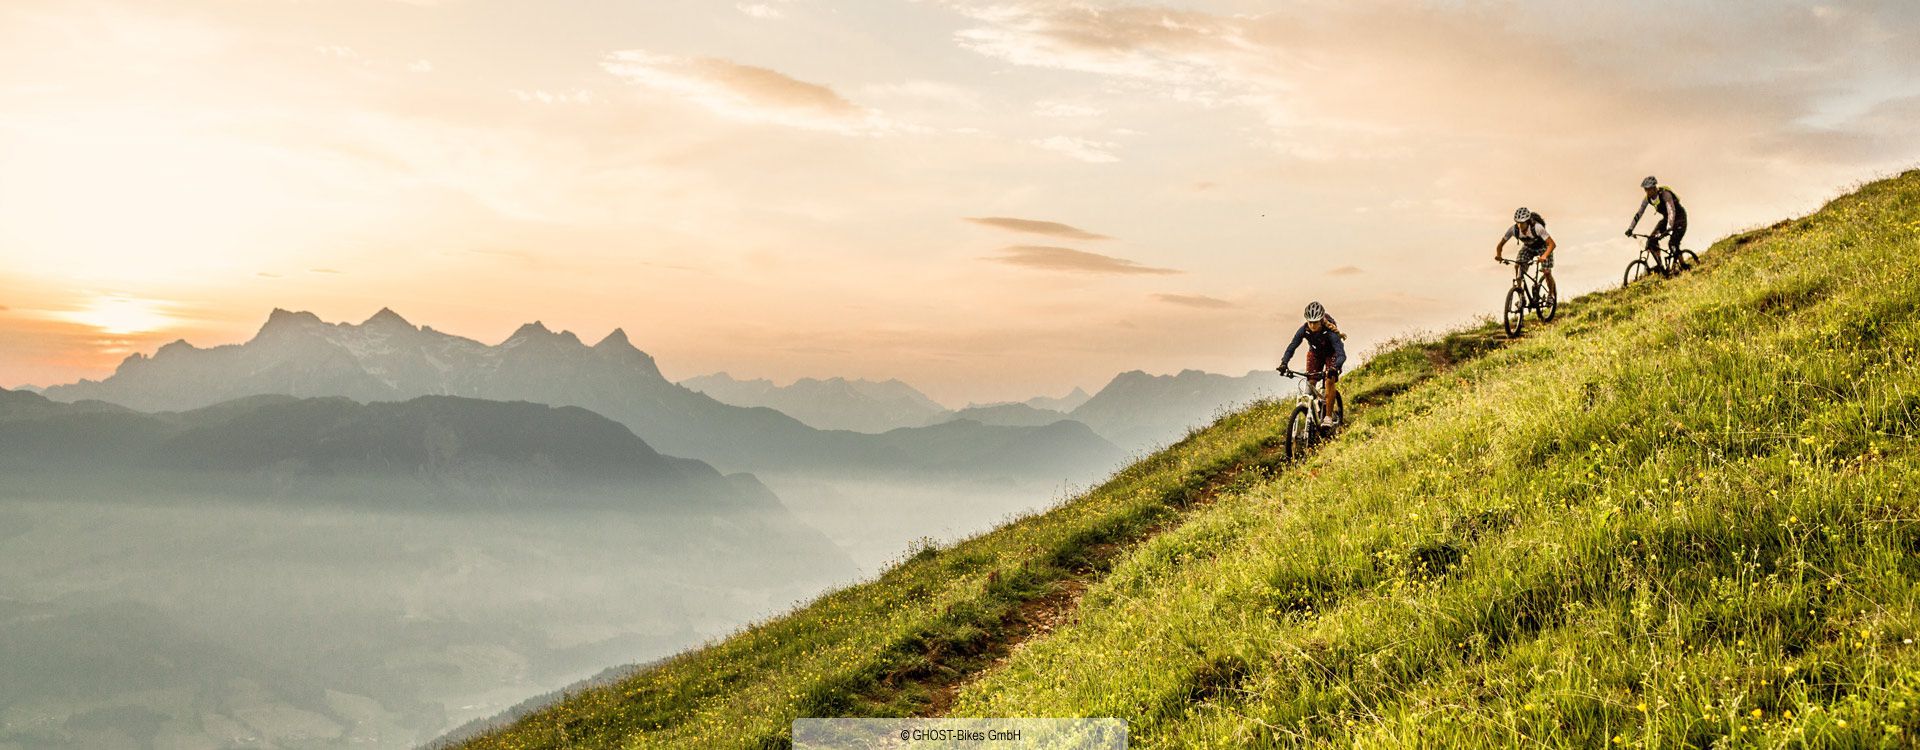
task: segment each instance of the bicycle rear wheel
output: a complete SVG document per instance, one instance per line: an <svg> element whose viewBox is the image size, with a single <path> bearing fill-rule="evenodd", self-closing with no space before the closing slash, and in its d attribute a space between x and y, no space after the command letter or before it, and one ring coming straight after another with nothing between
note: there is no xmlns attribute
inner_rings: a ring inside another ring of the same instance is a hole
<svg viewBox="0 0 1920 750"><path fill-rule="evenodd" d="M1644 259L1637 259L1628 265L1623 276L1623 288L1643 279L1650 273L1650 268Z"/></svg>
<svg viewBox="0 0 1920 750"><path fill-rule="evenodd" d="M1301 405L1294 409L1288 421L1286 436L1286 455L1289 462L1303 458L1311 444L1314 427L1311 423L1311 416L1307 406Z"/></svg>
<svg viewBox="0 0 1920 750"><path fill-rule="evenodd" d="M1506 297L1503 313L1503 327L1509 338L1518 337L1523 331L1528 302L1524 290L1516 286L1510 290Z"/></svg>
<svg viewBox="0 0 1920 750"><path fill-rule="evenodd" d="M1677 257L1677 271L1686 271L1698 266L1700 261L1697 255L1691 250L1681 250Z"/></svg>

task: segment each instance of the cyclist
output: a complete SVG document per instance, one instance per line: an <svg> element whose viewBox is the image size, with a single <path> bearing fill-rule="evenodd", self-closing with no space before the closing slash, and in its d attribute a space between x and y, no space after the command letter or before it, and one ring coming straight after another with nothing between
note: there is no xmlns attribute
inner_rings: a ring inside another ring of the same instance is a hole
<svg viewBox="0 0 1920 750"><path fill-rule="evenodd" d="M1558 243L1547 231L1543 217L1523 206L1514 212L1514 224L1508 228L1496 248L1496 262L1504 261L1504 248L1508 241L1517 241L1520 245L1518 262L1522 264L1534 263L1537 258L1541 268L1543 280L1551 293L1557 294L1557 287L1552 272L1554 262L1552 256Z"/></svg>
<svg viewBox="0 0 1920 750"><path fill-rule="evenodd" d="M1646 248L1660 266L1659 270L1664 273L1666 268L1666 262L1658 251L1658 241L1664 235L1669 241L1669 254L1677 255L1681 248L1681 242L1687 230L1687 211L1671 188L1661 185L1655 176L1648 176L1641 183L1645 196L1626 234L1630 238L1648 207L1653 207L1662 218L1647 238Z"/></svg>
<svg viewBox="0 0 1920 750"><path fill-rule="evenodd" d="M1325 310L1321 302L1313 301L1304 310L1305 322L1295 333L1283 356L1283 364L1277 369L1284 374L1293 374L1289 367L1293 355L1304 340L1308 344L1306 374L1325 373L1324 402L1322 427L1331 427L1336 424L1335 409L1337 380L1346 360L1343 341L1346 335L1338 330L1336 321Z"/></svg>

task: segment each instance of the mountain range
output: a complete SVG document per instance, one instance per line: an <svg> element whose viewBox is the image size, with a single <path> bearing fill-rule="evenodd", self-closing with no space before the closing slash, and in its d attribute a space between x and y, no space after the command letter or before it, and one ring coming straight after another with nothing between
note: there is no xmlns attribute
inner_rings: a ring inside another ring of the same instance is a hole
<svg viewBox="0 0 1920 750"><path fill-rule="evenodd" d="M1078 387L1064 397L1037 397L1021 402L977 404L950 411L908 384L897 380L879 381L804 378L784 387L765 379L739 380L721 372L684 380L680 384L733 406L772 408L817 428L875 432L959 422L973 422L992 427L1044 427L1067 419L1089 426L1093 433L1127 451L1136 452L1167 444L1227 409L1277 394L1283 384L1269 372L1255 371L1239 377L1190 370L1158 376L1136 370L1119 374L1093 396Z"/></svg>
<svg viewBox="0 0 1920 750"><path fill-rule="evenodd" d="M94 400L65 405L28 392L0 390L0 463L19 485L92 491L126 480L150 491L158 487L245 493L251 496L394 497L413 504L430 500L506 504L524 501L630 507L641 502L655 509L700 507L707 511L781 511L777 499L748 474L725 476L704 462L661 455L623 426L582 408L440 396L364 404L342 397L253 396L188 411L149 414ZM387 491L368 493L375 484Z"/></svg>
<svg viewBox="0 0 1920 750"><path fill-rule="evenodd" d="M738 380L723 372L682 380L679 384L733 406L773 408L817 429L879 433L898 428L925 426L949 410L916 389L896 379L876 381L835 377L826 379L802 378L786 386L778 386L766 379Z"/></svg>
<svg viewBox="0 0 1920 750"><path fill-rule="evenodd" d="M590 346L568 331L554 332L538 322L526 324L496 346L414 325L387 308L360 324L326 323L313 314L275 309L255 336L245 343L203 349L178 340L149 355L130 355L108 378L46 388L43 394L56 401L100 400L144 411L184 411L249 396L343 397L361 402L393 401L435 395L582 407L624 424L648 444L669 454L700 459L728 471L813 470L896 473L954 472L989 476L1006 471L1000 465L958 464L953 456L988 453L991 445L1023 444L1041 452L1025 465L1046 466L1046 474L1089 474L1116 466L1122 451L1090 431L1054 431L1045 442L1034 441L1036 428L958 422L934 435L915 434L916 427L876 434L817 429L772 408L732 406L663 378L653 358L635 347L620 329ZM929 440L952 446L964 443L975 447L947 455L927 455L918 448Z"/></svg>

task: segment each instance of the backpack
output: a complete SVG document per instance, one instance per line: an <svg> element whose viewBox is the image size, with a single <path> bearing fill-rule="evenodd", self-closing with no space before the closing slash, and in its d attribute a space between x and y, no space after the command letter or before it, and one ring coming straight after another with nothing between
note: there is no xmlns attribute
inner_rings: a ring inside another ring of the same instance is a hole
<svg viewBox="0 0 1920 750"><path fill-rule="evenodd" d="M1546 227L1546 222L1541 214L1534 212L1529 220L1530 231L1535 235L1531 237L1527 237L1521 236L1516 230L1515 237L1525 243L1532 243L1539 242L1538 231Z"/></svg>

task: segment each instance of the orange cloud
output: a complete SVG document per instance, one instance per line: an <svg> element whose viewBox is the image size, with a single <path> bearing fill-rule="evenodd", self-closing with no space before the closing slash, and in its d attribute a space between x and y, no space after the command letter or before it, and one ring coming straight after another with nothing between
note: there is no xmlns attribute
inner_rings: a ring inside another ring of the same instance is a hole
<svg viewBox="0 0 1920 750"><path fill-rule="evenodd" d="M965 221L1016 232L1045 235L1071 239L1088 240L1100 240L1111 239L1107 236L1087 231L1064 223L1007 217L964 217Z"/></svg>
<svg viewBox="0 0 1920 750"><path fill-rule="evenodd" d="M995 262L1041 270L1080 273L1129 274L1178 274L1179 270L1146 266L1131 260L1062 247L1021 245L1006 248L1002 255L986 258Z"/></svg>
<svg viewBox="0 0 1920 750"><path fill-rule="evenodd" d="M1186 307L1201 309L1230 309L1236 307L1234 303L1221 299L1205 295L1161 293L1152 295L1154 299L1166 303Z"/></svg>
<svg viewBox="0 0 1920 750"><path fill-rule="evenodd" d="M656 54L641 50L623 50L612 53L602 62L602 68L623 80L648 89L682 97L720 115L739 120L766 122L799 128L847 132L875 132L886 129L886 124L876 113L851 102L827 86L796 79L771 69L747 65L719 58L699 58Z"/></svg>

